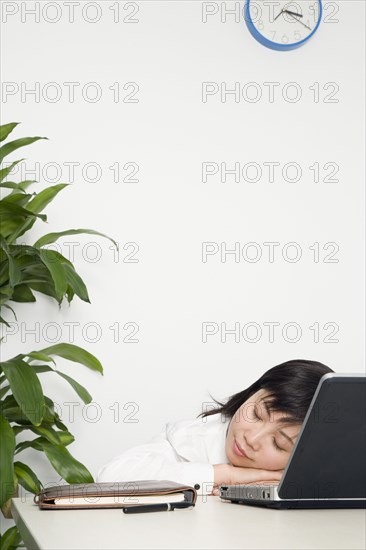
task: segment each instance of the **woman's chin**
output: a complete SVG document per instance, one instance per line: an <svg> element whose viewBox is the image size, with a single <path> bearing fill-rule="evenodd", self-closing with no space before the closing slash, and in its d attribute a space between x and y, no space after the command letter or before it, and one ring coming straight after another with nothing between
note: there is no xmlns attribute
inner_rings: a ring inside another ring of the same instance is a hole
<svg viewBox="0 0 366 550"><path fill-rule="evenodd" d="M235 456L231 451L231 449L225 449L225 452L227 460L229 464L229 465L234 466L238 464L235 464Z"/></svg>
<svg viewBox="0 0 366 550"><path fill-rule="evenodd" d="M230 465L238 467L243 467L243 464L241 462L239 457L232 456L234 457L229 457L228 459L230 463Z"/></svg>

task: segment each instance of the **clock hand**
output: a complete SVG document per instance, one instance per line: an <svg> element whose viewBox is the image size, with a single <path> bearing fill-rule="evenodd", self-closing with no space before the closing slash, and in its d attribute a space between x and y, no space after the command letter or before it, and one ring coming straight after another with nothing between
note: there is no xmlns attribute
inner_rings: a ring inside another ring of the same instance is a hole
<svg viewBox="0 0 366 550"><path fill-rule="evenodd" d="M274 21L283 13L284 9L281 9L281 10L277 16L275 17Z"/></svg>
<svg viewBox="0 0 366 550"><path fill-rule="evenodd" d="M300 20L296 18L288 12L290 15L292 17L297 21L300 23L304 26L311 31L312 29Z"/></svg>
<svg viewBox="0 0 366 550"><path fill-rule="evenodd" d="M301 14L296 13L289 10L283 10L284 12L289 14L292 15L299 17L303 17L303 15Z"/></svg>

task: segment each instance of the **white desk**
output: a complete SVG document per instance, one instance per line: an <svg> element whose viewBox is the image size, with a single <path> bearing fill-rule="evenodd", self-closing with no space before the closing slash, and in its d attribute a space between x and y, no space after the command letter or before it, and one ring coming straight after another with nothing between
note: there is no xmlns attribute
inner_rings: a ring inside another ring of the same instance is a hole
<svg viewBox="0 0 366 550"><path fill-rule="evenodd" d="M364 550L366 541L366 510L276 510L222 502L219 496L198 496L196 507L191 509L128 515L121 510L76 510L42 511L30 501L24 502L19 498L13 500L13 515L28 550L85 550L158 549L269 549L274 550L297 549Z"/></svg>

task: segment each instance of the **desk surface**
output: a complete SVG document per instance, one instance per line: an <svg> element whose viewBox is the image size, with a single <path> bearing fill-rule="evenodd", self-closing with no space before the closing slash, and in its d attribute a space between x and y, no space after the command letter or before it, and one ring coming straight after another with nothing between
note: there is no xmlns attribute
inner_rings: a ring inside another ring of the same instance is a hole
<svg viewBox="0 0 366 550"><path fill-rule="evenodd" d="M68 550L175 549L247 549L274 550L341 549L364 550L366 542L366 510L279 510L240 505L222 501L218 496L199 496L195 507L191 509L128 515L120 509L106 510L76 510L42 511L30 501L24 503L21 498L13 499L13 515L28 550Z"/></svg>

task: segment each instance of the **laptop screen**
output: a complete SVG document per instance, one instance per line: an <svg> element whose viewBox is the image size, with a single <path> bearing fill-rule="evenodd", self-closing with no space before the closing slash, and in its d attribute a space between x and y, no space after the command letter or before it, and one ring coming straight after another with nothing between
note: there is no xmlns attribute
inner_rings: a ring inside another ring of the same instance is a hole
<svg viewBox="0 0 366 550"><path fill-rule="evenodd" d="M366 498L366 377L328 374L321 380L307 415L278 490L279 498L286 499L349 498Z"/></svg>

